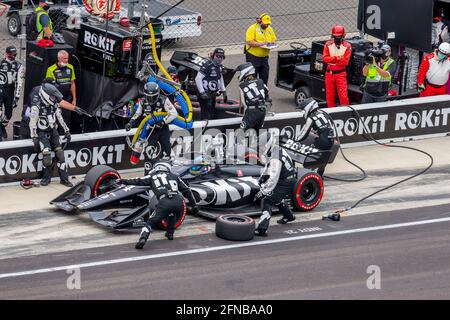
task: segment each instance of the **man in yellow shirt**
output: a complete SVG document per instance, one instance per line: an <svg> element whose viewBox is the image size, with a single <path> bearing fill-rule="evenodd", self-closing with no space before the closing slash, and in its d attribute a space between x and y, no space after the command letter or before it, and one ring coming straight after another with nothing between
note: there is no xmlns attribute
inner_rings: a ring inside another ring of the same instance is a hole
<svg viewBox="0 0 450 320"><path fill-rule="evenodd" d="M277 39L274 31L271 26L271 18L268 14L264 13L257 18L256 23L252 25L247 29L246 36L246 44L245 48L246 58L246 62L252 63L255 68L258 77L267 85L269 76L269 57L270 49L266 48L266 47L274 45Z"/></svg>

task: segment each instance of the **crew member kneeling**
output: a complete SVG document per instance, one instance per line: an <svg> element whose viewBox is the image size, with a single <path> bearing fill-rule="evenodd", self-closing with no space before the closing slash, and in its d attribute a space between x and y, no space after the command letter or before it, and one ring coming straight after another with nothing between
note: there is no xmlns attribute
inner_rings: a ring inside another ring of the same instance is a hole
<svg viewBox="0 0 450 320"><path fill-rule="evenodd" d="M267 88L262 79L256 79L256 72L254 67L250 62L237 67L240 71L239 80L239 86L241 98L241 102L245 109L244 116L240 125L243 130L253 129L257 130L262 128L266 114L266 96Z"/></svg>
<svg viewBox="0 0 450 320"><path fill-rule="evenodd" d="M266 236L272 213L272 207L276 206L284 217L276 222L280 224L285 224L296 219L285 200L292 191L295 181L295 169L292 159L286 151L275 144L275 140L273 135L269 133L264 133L259 137L260 145L260 154L261 162L266 164L259 180L261 190L256 194L256 199L261 199L262 214L257 228L254 235L261 236Z"/></svg>
<svg viewBox="0 0 450 320"><path fill-rule="evenodd" d="M155 164L154 168L147 176L140 178L118 180L118 182L127 185L150 186L158 200L158 203L154 212L151 213L145 225L142 229L139 240L135 245L136 249L141 249L145 246L150 234L162 220L167 219L167 231L165 235L169 240L173 240L176 222L182 217L186 209L186 205L184 200L180 193L187 198L192 208L193 215L198 211L195 199L189 187L177 176L171 172L172 167L169 161L162 160Z"/></svg>
<svg viewBox="0 0 450 320"><path fill-rule="evenodd" d="M34 95L31 100L31 112L29 125L30 129L30 135L37 151L43 153L43 162L44 170L43 178L40 183L43 187L50 183L52 174L52 161L51 152L54 151L58 161L57 165L60 178L60 183L68 187L74 186L68 179L64 154L64 150L62 149L56 121L56 118L64 130L67 143L70 142L71 136L68 128L63 119L59 105L63 98L63 96L55 86L49 83L43 83L38 93Z"/></svg>
<svg viewBox="0 0 450 320"><path fill-rule="evenodd" d="M447 90L446 85L448 81L450 72L450 61L449 57L450 53L450 43L442 43L436 51L425 56L420 67L417 81L418 89L420 93L420 97L442 95L446 94Z"/></svg>
<svg viewBox="0 0 450 320"><path fill-rule="evenodd" d="M306 120L306 122L299 134L298 141L305 141L310 135L312 129L318 134L314 136L314 141L310 145L320 150L327 150L331 149L334 143L334 139L336 138L333 121L327 113L319 109L319 105L313 98L309 98L301 103L298 108L304 111L303 116ZM318 169L317 173L322 176L326 167L324 166Z"/></svg>

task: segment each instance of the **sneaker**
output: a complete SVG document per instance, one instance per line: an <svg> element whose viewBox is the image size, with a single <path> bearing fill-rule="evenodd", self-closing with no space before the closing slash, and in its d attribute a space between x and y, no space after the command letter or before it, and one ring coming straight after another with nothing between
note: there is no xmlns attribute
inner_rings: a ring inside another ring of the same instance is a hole
<svg viewBox="0 0 450 320"><path fill-rule="evenodd" d="M267 237L268 235L266 230L256 229L255 229L254 233L256 236Z"/></svg>
<svg viewBox="0 0 450 320"><path fill-rule="evenodd" d="M168 240L173 240L174 239L174 235L172 234L170 234L167 232L166 231L165 236Z"/></svg>
<svg viewBox="0 0 450 320"><path fill-rule="evenodd" d="M69 180L61 180L60 183L61 184L65 186L70 188L74 186L73 185Z"/></svg>
<svg viewBox="0 0 450 320"><path fill-rule="evenodd" d="M290 218L286 218L284 217L278 220L277 221L278 224L287 224L289 222L296 220L296 218L297 217L293 216Z"/></svg>
<svg viewBox="0 0 450 320"><path fill-rule="evenodd" d="M135 246L136 249L142 249L145 245L147 241L150 234L150 232L146 231L142 231L139 239Z"/></svg>
<svg viewBox="0 0 450 320"><path fill-rule="evenodd" d="M46 186L50 184L51 180L48 178L44 178L40 181L40 185L42 186Z"/></svg>

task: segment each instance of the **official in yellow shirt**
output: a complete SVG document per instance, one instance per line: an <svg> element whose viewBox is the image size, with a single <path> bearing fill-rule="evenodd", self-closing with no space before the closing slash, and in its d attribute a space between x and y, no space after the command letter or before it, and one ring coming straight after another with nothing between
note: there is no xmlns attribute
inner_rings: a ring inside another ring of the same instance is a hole
<svg viewBox="0 0 450 320"><path fill-rule="evenodd" d="M268 14L264 13L257 18L256 23L252 25L247 29L246 36L246 44L245 48L246 58L246 62L252 63L255 68L258 77L267 85L269 76L269 59L270 49L264 48L264 46L273 45L277 41L276 35L271 25L271 18Z"/></svg>

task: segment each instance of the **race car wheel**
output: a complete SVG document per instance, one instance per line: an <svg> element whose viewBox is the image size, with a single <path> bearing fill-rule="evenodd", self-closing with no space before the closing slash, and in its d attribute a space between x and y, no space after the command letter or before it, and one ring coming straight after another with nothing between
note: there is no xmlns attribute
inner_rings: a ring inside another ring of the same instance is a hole
<svg viewBox="0 0 450 320"><path fill-rule="evenodd" d="M218 217L216 221L215 231L217 236L223 239L234 241L247 241L253 239L254 235L255 225L255 221L251 218L246 216L233 214L226 214Z"/></svg>
<svg viewBox="0 0 450 320"><path fill-rule="evenodd" d="M121 179L119 173L113 168L106 165L97 165L90 169L87 173L85 179L85 184L91 188L91 196L96 197L111 190L112 188L112 182L117 179Z"/></svg>
<svg viewBox="0 0 450 320"><path fill-rule="evenodd" d="M186 204L184 200L183 201L183 212L181 216L178 220L175 225L175 229L179 228L185 219L187 210L186 209ZM165 219L164 218L158 226L161 229L166 230L167 228L167 220Z"/></svg>
<svg viewBox="0 0 450 320"><path fill-rule="evenodd" d="M292 199L293 205L296 210L303 211L309 211L313 209L318 206L323 197L324 189L323 181L320 175L315 172L307 170L303 170L296 182L294 187Z"/></svg>
<svg viewBox="0 0 450 320"><path fill-rule="evenodd" d="M258 154L259 153L253 152L247 152L244 157L244 160L249 163L253 164L262 165L261 160Z"/></svg>

